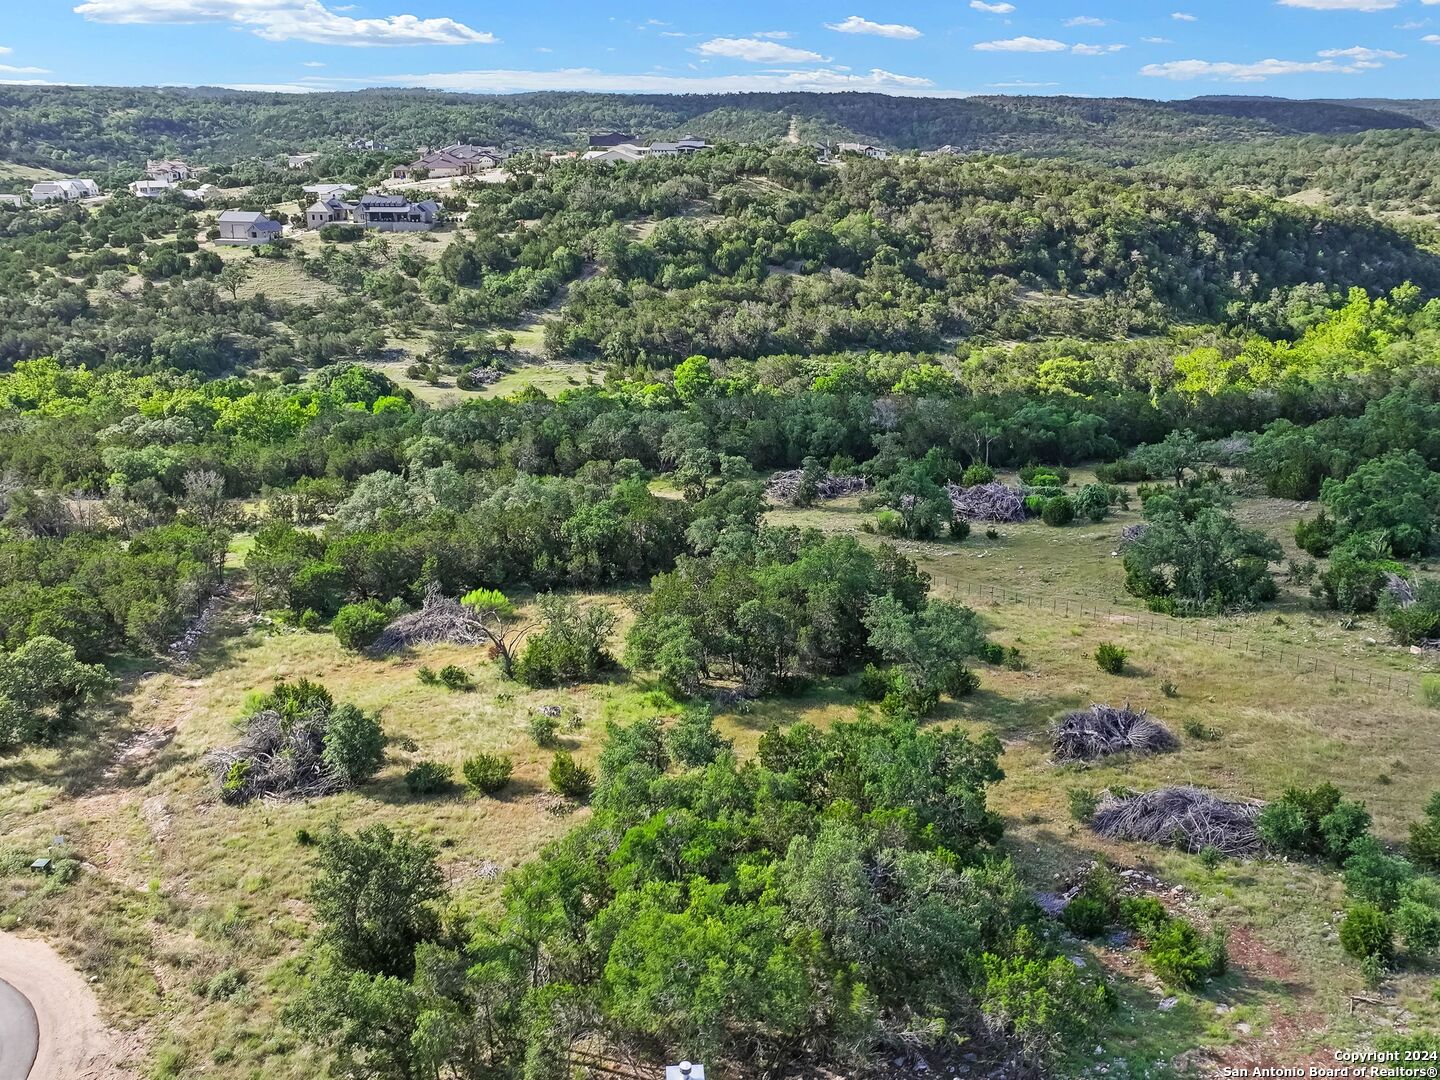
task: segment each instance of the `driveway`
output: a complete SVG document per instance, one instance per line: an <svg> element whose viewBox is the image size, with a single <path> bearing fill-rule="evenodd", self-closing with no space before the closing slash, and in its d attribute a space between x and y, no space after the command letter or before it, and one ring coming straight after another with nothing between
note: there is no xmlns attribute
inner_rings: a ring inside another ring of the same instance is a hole
<svg viewBox="0 0 1440 1080"><path fill-rule="evenodd" d="M7 982L0 980L0 1080L28 1080L38 1049L38 1026L35 1013L27 998Z"/></svg>
<svg viewBox="0 0 1440 1080"><path fill-rule="evenodd" d="M0 1080L128 1080L134 1075L123 1063L128 1051L121 1039L102 1019L90 984L43 941L0 931Z"/></svg>

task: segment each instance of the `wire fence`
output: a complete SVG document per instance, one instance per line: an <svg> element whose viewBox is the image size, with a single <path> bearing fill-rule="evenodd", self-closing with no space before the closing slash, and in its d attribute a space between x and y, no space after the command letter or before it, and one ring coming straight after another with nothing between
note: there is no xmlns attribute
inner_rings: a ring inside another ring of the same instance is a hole
<svg viewBox="0 0 1440 1080"><path fill-rule="evenodd" d="M1186 619L1158 616L1145 611L1127 610L1090 598L1044 595L1010 587L959 579L943 573L931 573L933 583L956 598L974 602L1017 605L1067 618L1103 618L1132 629L1174 640L1209 644L1280 672L1306 675L1413 699L1421 694L1422 675L1412 672L1401 672L1340 661L1333 657L1253 637L1240 630L1222 628L1198 619Z"/></svg>

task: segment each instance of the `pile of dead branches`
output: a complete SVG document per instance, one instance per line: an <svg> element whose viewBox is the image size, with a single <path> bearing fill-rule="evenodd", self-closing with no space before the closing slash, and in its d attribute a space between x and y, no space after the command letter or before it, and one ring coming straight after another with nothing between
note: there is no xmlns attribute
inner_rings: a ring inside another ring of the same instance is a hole
<svg viewBox="0 0 1440 1080"><path fill-rule="evenodd" d="M1108 795L1101 801L1092 818L1092 828L1102 836L1113 839L1136 840L1177 847L1192 854L1211 847L1230 857L1253 854L1261 846L1254 823L1262 807L1259 803L1227 801L1195 787L1175 786L1124 797Z"/></svg>
<svg viewBox="0 0 1440 1080"><path fill-rule="evenodd" d="M1178 741L1168 729L1151 718L1145 710L1132 710L1128 704L1120 708L1097 703L1086 709L1066 713L1057 723L1052 742L1054 757L1059 761L1091 761L1119 753L1149 754L1170 751L1178 748Z"/></svg>
<svg viewBox="0 0 1440 1080"><path fill-rule="evenodd" d="M319 797L343 790L349 786L345 777L330 766L323 758L328 713L318 711L287 721L277 710L264 710L251 717L239 743L209 752L203 759L225 803L244 804L258 798L271 797L293 799Z"/></svg>
<svg viewBox="0 0 1440 1080"><path fill-rule="evenodd" d="M1417 598L1414 583L1402 575L1387 571L1385 591L1401 608L1407 608L1414 604Z"/></svg>
<svg viewBox="0 0 1440 1080"><path fill-rule="evenodd" d="M826 472L817 482L815 497L821 499L833 499L864 492L869 487L864 477L846 474L837 474ZM800 494L804 478L804 469L796 469L776 474L767 485L767 495L773 500L790 504L794 504Z"/></svg>
<svg viewBox="0 0 1440 1080"><path fill-rule="evenodd" d="M957 517L970 521L1008 523L1024 522L1026 515L1024 500L1020 493L999 481L967 487L954 484L948 485L948 492L954 513Z"/></svg>
<svg viewBox="0 0 1440 1080"><path fill-rule="evenodd" d="M1123 527L1121 535L1122 544L1132 544L1138 542L1145 536L1148 531L1149 527L1148 523L1136 523Z"/></svg>
<svg viewBox="0 0 1440 1080"><path fill-rule="evenodd" d="M370 652L376 655L386 655L415 647L446 643L474 645L487 640L478 615L457 600L443 596L437 585L428 586L421 609L398 617L387 626L370 646Z"/></svg>

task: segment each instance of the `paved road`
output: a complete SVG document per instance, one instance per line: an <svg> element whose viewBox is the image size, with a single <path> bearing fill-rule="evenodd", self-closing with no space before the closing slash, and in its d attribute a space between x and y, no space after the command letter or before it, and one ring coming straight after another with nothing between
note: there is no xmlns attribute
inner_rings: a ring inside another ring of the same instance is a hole
<svg viewBox="0 0 1440 1080"><path fill-rule="evenodd" d="M0 979L0 1080L26 1080L37 1055L39 1031L35 1012L28 999L6 981Z"/></svg>

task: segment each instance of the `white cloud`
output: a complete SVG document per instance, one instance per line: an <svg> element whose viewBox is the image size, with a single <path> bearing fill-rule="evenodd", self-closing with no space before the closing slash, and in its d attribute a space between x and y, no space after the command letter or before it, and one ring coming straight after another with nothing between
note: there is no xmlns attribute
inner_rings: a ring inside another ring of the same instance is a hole
<svg viewBox="0 0 1440 1080"><path fill-rule="evenodd" d="M1187 22L1194 22L1198 21L1198 17L1190 13L1182 12L1172 12L1171 17L1172 20Z"/></svg>
<svg viewBox="0 0 1440 1080"><path fill-rule="evenodd" d="M0 46L0 55L10 54L14 50L10 47L4 46Z"/></svg>
<svg viewBox="0 0 1440 1080"><path fill-rule="evenodd" d="M759 63L794 63L823 62L825 58L814 52L756 38L715 38L697 45L696 51L704 55L737 59Z"/></svg>
<svg viewBox="0 0 1440 1080"><path fill-rule="evenodd" d="M355 19L326 7L320 0L86 0L73 9L90 21L115 24L228 23L249 28L256 35L270 41L297 40L326 45L357 46L449 45L489 44L497 41L493 34L475 30L450 18L423 18L407 14Z"/></svg>
<svg viewBox="0 0 1440 1080"><path fill-rule="evenodd" d="M225 89L244 91L295 94L305 94L319 92L325 88L302 84L290 83L226 83L219 85Z"/></svg>
<svg viewBox="0 0 1440 1080"><path fill-rule="evenodd" d="M1108 20L1090 16L1077 16L1068 19L1063 22L1066 27L1102 27L1108 24Z"/></svg>
<svg viewBox="0 0 1440 1080"><path fill-rule="evenodd" d="M1375 12L1392 9L1398 6L1400 0L1277 0L1281 6L1323 11L1342 11Z"/></svg>
<svg viewBox="0 0 1440 1080"><path fill-rule="evenodd" d="M308 68L323 68L327 66L324 62L316 61L306 61L301 65Z"/></svg>
<svg viewBox="0 0 1440 1080"><path fill-rule="evenodd" d="M28 66L13 66L5 64L0 64L0 73L9 74L50 74L49 70L44 68Z"/></svg>
<svg viewBox="0 0 1440 1080"><path fill-rule="evenodd" d="M987 84L990 88L1003 89L1032 89L1054 87L1060 84L1056 82L1042 82L1018 81L1014 81L1002 82Z"/></svg>
<svg viewBox="0 0 1440 1080"><path fill-rule="evenodd" d="M1420 38L1423 42L1431 44L1440 45L1440 34L1430 34Z"/></svg>
<svg viewBox="0 0 1440 1080"><path fill-rule="evenodd" d="M1110 54L1124 50L1126 46L1122 44L1097 45L1089 44L1076 44L1071 47L1071 52L1077 55L1090 56L1096 56Z"/></svg>
<svg viewBox="0 0 1440 1080"><path fill-rule="evenodd" d="M923 35L916 27L900 24L884 24L871 21L853 14L840 23L825 23L826 28L839 32L855 34L861 34L908 40L919 38Z"/></svg>
<svg viewBox="0 0 1440 1080"><path fill-rule="evenodd" d="M936 90L930 79L873 69L868 74L848 73L832 69L786 70L722 76L609 73L589 68L574 68L545 71L511 70L481 70L444 73L390 75L367 79L329 80L332 88L343 81L363 85L396 85L460 91L502 93L554 90L582 90L633 93L706 93L792 91L866 91L900 95L957 96L956 92Z"/></svg>
<svg viewBox="0 0 1440 1080"><path fill-rule="evenodd" d="M792 36L791 31L781 30L774 30L772 31L761 31L751 33L752 37L767 39L787 39Z"/></svg>
<svg viewBox="0 0 1440 1080"><path fill-rule="evenodd" d="M975 10L992 14L1009 14L1015 12L1015 6L1007 2L988 3L983 0L971 0L970 7Z"/></svg>
<svg viewBox="0 0 1440 1080"><path fill-rule="evenodd" d="M1162 44L1174 44L1173 40L1162 37L1148 36L1141 39L1143 43L1159 45Z"/></svg>
<svg viewBox="0 0 1440 1080"><path fill-rule="evenodd" d="M978 43L973 46L976 51L999 52L1017 52L1040 53L1068 51L1069 47L1066 43L1052 39L1037 38L1028 36L1021 36L1016 38Z"/></svg>
<svg viewBox="0 0 1440 1080"><path fill-rule="evenodd" d="M1371 69L1383 67L1382 61L1403 59L1405 54L1389 50L1381 50L1358 46L1349 48L1324 50L1318 53L1320 57L1330 59L1349 59L1354 67L1365 69Z"/></svg>
<svg viewBox="0 0 1440 1080"><path fill-rule="evenodd" d="M1198 79L1241 82L1260 82L1272 77L1299 74L1357 74L1383 67L1383 60L1402 59L1404 54L1357 46L1346 49L1324 50L1316 54L1321 59L1308 61L1281 60L1273 58L1247 63L1201 61L1193 59L1146 65L1139 70L1142 76L1166 78L1178 81L1189 81Z"/></svg>

